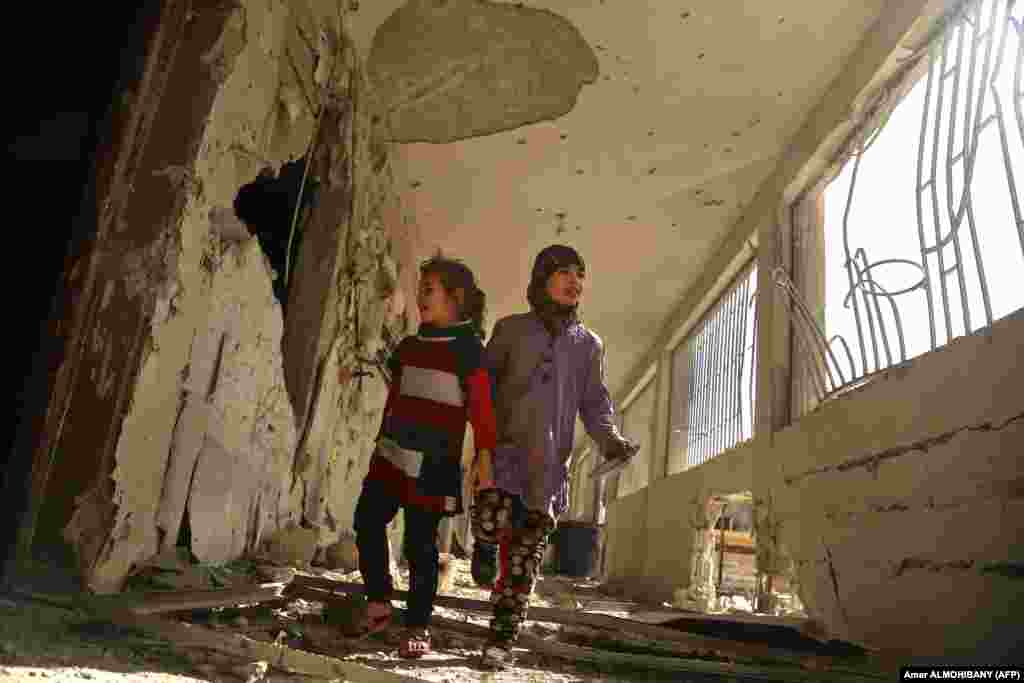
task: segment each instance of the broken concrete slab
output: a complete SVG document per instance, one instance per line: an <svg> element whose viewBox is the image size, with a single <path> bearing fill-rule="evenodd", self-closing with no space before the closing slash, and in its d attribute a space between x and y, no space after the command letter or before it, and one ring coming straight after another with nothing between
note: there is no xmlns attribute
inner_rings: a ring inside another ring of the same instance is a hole
<svg viewBox="0 0 1024 683"><path fill-rule="evenodd" d="M562 116L572 110L582 86L597 80L599 69L597 57L577 28L567 19L547 10L482 0L410 0L383 23L376 32L366 64L377 107L385 119L391 141L445 143L503 131Z"/></svg>
<svg viewBox="0 0 1024 683"><path fill-rule="evenodd" d="M321 678L361 681L368 683L415 683L418 679L372 668L356 663L337 659L271 643L262 642L241 635L222 633L199 626L171 621L157 617L131 614L127 611L108 617L117 625L141 630L167 640L181 648L201 648L263 662L280 671L296 673Z"/></svg>

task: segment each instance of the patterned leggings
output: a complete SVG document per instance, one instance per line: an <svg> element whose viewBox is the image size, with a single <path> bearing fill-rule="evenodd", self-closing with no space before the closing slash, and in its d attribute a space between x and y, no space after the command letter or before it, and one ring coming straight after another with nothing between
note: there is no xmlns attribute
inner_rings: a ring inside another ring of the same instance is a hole
<svg viewBox="0 0 1024 683"><path fill-rule="evenodd" d="M488 489L479 493L472 510L472 527L475 540L498 546L498 560L500 564L500 575L494 586L491 597L494 610L490 628L495 640L507 642L517 639L522 622L526 619L529 600L540 572L549 535L555 529L555 521L546 511L526 510L519 496L497 489Z"/></svg>

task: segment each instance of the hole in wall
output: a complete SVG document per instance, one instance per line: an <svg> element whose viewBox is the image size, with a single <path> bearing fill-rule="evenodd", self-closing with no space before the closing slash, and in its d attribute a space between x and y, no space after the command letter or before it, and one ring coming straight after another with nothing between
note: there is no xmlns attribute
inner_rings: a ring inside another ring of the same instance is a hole
<svg viewBox="0 0 1024 683"><path fill-rule="evenodd" d="M753 503L749 500L733 499L726 505L715 527L715 549L714 554L716 587L720 602L725 598L740 609L753 609L757 586L756 545L753 521Z"/></svg>
<svg viewBox="0 0 1024 683"><path fill-rule="evenodd" d="M257 238L276 275L273 284L274 294L286 315L288 286L294 279L298 264L299 249L304 229L312 210L316 204L319 192L319 182L314 176L307 176L303 188L306 160L305 156L283 165L276 174L271 168L264 169L256 179L241 188L234 202L235 215L244 223ZM295 225L295 233L291 241L290 260L288 246L297 204L301 201L301 206Z"/></svg>

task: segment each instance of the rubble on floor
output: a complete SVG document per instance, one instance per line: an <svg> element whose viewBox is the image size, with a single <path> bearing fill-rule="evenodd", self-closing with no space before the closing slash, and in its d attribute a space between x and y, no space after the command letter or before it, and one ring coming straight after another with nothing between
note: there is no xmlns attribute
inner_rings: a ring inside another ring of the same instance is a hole
<svg viewBox="0 0 1024 683"><path fill-rule="evenodd" d="M50 678L73 666L89 674L75 677L122 681L140 671L169 676L193 675L202 680L239 682L344 680L389 683L418 680L454 683L516 681L579 683L586 681L815 681L819 680L856 681L887 680L889 676L868 654L849 649L841 652L799 635L793 618L699 614L622 602L604 593L598 581L543 576L531 601L531 619L524 627L514 668L500 673L483 672L475 661L487 634L490 595L473 584L466 559L447 558L447 589L439 596L432 625L434 652L416 661L397 657L400 627L376 636L352 636L350 627L362 604L359 572L343 573L320 568L267 565L263 558L237 561L221 567L183 570L181 556L167 556L136 573L129 590L114 596L75 596L61 598L14 592L0 607L23 620L42 609L65 630L50 626L49 642L78 641L89 647L69 650L63 659L42 657L10 639L19 637L10 628L0 633L0 681L15 666L24 675L35 666ZM409 572L400 569L396 577L396 608L403 605ZM773 643L772 628L788 630L788 638ZM196 577L209 576L212 585L197 591ZM731 600L728 604L735 612L742 601ZM144 667L128 656L144 657ZM115 649L128 648L129 656Z"/></svg>

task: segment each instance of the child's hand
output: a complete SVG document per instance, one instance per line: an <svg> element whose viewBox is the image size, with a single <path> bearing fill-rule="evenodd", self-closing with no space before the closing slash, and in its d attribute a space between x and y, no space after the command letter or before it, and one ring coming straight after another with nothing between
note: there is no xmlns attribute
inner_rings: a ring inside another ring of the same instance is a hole
<svg viewBox="0 0 1024 683"><path fill-rule="evenodd" d="M475 473L474 480L474 487L476 491L486 490L495 487L493 475L493 462L491 452L487 449L481 449L474 464L474 469Z"/></svg>
<svg viewBox="0 0 1024 683"><path fill-rule="evenodd" d="M627 439L623 439L620 443L616 444L608 450L605 456L606 460L625 460L633 456L639 449L639 445L632 442Z"/></svg>

